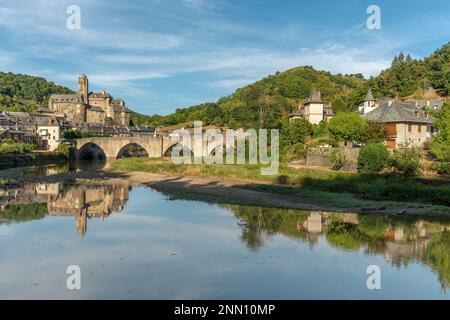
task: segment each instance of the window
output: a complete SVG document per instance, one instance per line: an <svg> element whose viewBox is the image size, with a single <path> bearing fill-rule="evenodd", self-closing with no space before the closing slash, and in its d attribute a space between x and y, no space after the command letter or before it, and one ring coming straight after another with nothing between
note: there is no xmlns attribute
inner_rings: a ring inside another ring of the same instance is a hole
<svg viewBox="0 0 450 320"><path fill-rule="evenodd" d="M415 110L414 115L416 118L419 118L419 113L420 112L416 111Z"/></svg>
<svg viewBox="0 0 450 320"><path fill-rule="evenodd" d="M422 131L422 125L418 125L418 132L421 133Z"/></svg>
<svg viewBox="0 0 450 320"><path fill-rule="evenodd" d="M429 117L429 113L428 112L424 112L426 113L424 114L426 119L430 118Z"/></svg>
<svg viewBox="0 0 450 320"><path fill-rule="evenodd" d="M410 124L408 124L408 132L411 133L412 131L412 125Z"/></svg>

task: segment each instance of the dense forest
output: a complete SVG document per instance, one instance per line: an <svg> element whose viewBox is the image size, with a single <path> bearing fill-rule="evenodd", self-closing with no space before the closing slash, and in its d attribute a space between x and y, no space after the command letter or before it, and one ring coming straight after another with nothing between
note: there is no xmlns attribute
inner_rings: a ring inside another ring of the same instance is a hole
<svg viewBox="0 0 450 320"><path fill-rule="evenodd" d="M70 89L60 86L48 81L44 78L26 75L0 72L0 106L2 110L19 111L33 111L40 107L46 107L51 94L58 93L73 93Z"/></svg>
<svg viewBox="0 0 450 320"><path fill-rule="evenodd" d="M201 104L187 108L178 109L173 113L165 116L159 115L147 116L132 111L132 124L147 124L157 126L190 126L194 120L201 120L206 125L227 126L233 128L263 127L270 128L280 127L290 113L296 110L299 103L305 101L312 87L316 87L320 91L325 102L331 105L335 112L354 110L363 99L370 85L376 98L386 96L402 99L431 97L448 97L450 93L450 42L429 56L419 61L401 53L393 59L391 67L381 72L379 76L366 79L360 74L346 75L339 74L334 75L329 72L316 70L309 66L298 67L271 75L261 80L237 90L236 92L215 102ZM0 72L0 108L10 110L31 111L46 105L49 97L52 93L70 93L70 89L55 84L39 77Z"/></svg>

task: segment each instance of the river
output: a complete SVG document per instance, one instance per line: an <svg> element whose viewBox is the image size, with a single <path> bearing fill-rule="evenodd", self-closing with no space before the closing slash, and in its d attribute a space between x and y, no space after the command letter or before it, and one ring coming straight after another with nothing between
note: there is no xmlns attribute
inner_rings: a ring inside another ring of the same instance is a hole
<svg viewBox="0 0 450 320"><path fill-rule="evenodd" d="M361 215L350 213L308 212L295 210L212 204L203 202L180 200L146 186L134 186L123 180L104 180L73 184L28 182L4 186L0 190L0 299L32 298L47 299L409 299L450 299L450 218L426 217ZM80 290L68 290L67 285L67 268L74 265L80 268ZM70 168L63 166L48 166L23 170L26 175L51 175ZM369 266L379 268L379 289L369 290L367 283Z"/></svg>

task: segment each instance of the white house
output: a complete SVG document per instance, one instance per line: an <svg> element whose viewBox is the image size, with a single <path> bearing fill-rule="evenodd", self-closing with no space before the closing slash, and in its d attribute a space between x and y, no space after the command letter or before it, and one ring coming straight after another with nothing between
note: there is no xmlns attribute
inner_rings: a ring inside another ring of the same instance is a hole
<svg viewBox="0 0 450 320"><path fill-rule="evenodd" d="M300 104L298 111L291 114L290 117L291 120L301 118L306 118L310 123L318 125L321 121L327 121L333 116L333 112L331 107L327 106L322 100L320 91L318 91L314 88L312 88L310 95L308 99L303 106Z"/></svg>
<svg viewBox="0 0 450 320"><path fill-rule="evenodd" d="M37 123L37 132L39 136L43 139L41 140L46 141L49 151L53 151L57 149L61 141L61 129L60 125L57 120L53 117L41 117Z"/></svg>

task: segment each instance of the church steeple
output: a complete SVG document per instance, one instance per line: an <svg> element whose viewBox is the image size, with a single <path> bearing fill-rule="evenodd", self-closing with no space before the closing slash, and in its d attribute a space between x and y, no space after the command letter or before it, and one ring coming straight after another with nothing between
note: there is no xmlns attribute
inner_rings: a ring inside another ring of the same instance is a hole
<svg viewBox="0 0 450 320"><path fill-rule="evenodd" d="M78 91L77 93L83 103L88 104L89 104L89 84L87 76L84 73L79 77L78 82Z"/></svg>

